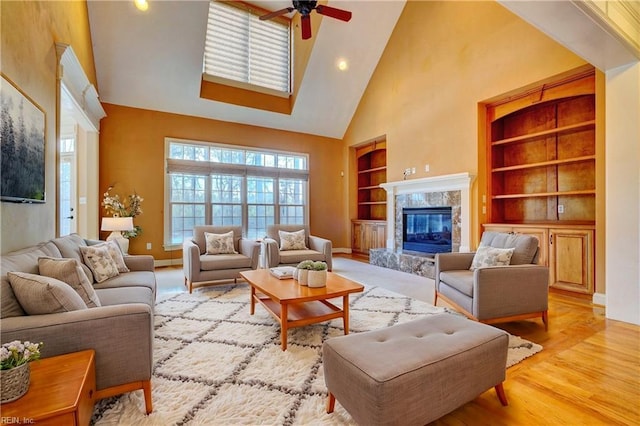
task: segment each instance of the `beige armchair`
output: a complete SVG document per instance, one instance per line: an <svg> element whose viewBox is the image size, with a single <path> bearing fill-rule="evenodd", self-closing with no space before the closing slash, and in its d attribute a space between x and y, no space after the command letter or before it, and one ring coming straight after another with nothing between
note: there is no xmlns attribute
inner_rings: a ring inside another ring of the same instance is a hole
<svg viewBox="0 0 640 426"><path fill-rule="evenodd" d="M513 254L507 266L488 266L470 270L475 253L440 253L436 255L435 294L435 304L440 298L472 319L485 323L494 323L541 317L547 331L548 327L548 267L536 264L538 255L538 240L531 235L491 232L484 232L481 241L483 245L499 248L514 248Z"/></svg>
<svg viewBox="0 0 640 426"><path fill-rule="evenodd" d="M277 225L270 225L267 229L267 235L263 242L265 247L266 267L273 267L283 265L296 266L300 261L307 260L322 261L326 262L329 270L332 271L332 243L330 240L310 235L309 228L303 225L288 225L281 224ZM286 250L281 250L282 242L280 238L279 231L290 232L294 232L304 230L305 234L305 245L306 249Z"/></svg>
<svg viewBox="0 0 640 426"><path fill-rule="evenodd" d="M236 282L240 272L258 268L260 253L260 244L253 240L242 238L242 228L238 226L195 226L192 239L184 240L183 247L183 266L185 278L185 286L192 292L194 284L216 284L215 281L232 279ZM237 253L219 254L207 254L205 233L223 234L233 230L233 237L234 248Z"/></svg>

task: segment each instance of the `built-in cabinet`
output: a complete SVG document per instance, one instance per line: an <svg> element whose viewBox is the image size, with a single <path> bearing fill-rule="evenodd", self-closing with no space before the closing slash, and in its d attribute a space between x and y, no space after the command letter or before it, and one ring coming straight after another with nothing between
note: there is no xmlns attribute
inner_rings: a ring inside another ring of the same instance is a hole
<svg viewBox="0 0 640 426"><path fill-rule="evenodd" d="M596 203L596 128L595 69L582 69L579 73L532 88L487 106L487 181L486 229L535 235L541 241L539 263L550 266L550 286L581 293L594 293L594 246Z"/></svg>
<svg viewBox="0 0 640 426"><path fill-rule="evenodd" d="M537 238L539 242L538 264L549 266L549 283L551 287L579 293L592 294L594 290L594 226L582 225L544 227L540 225L515 224L511 225L503 224L484 224L484 231L509 232L531 235Z"/></svg>
<svg viewBox="0 0 640 426"><path fill-rule="evenodd" d="M357 175L357 218L352 221L352 251L368 254L370 248L381 248L386 246L386 212L387 208L386 191L378 185L387 182L386 141L376 141L360 147L355 148L355 167Z"/></svg>

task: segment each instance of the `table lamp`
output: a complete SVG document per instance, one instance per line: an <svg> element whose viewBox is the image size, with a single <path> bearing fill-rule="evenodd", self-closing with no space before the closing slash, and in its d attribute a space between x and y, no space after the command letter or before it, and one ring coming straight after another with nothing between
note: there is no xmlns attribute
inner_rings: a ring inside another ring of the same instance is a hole
<svg viewBox="0 0 640 426"><path fill-rule="evenodd" d="M115 240L119 245L124 254L128 254L129 240L122 235L122 231L129 231L134 230L133 219L132 217L102 217L101 231L113 231L107 238L107 241Z"/></svg>

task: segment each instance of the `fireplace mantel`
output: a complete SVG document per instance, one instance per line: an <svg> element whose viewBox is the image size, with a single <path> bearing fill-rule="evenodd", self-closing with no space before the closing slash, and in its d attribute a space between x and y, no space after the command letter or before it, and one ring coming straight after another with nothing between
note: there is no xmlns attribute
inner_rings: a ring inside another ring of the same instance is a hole
<svg viewBox="0 0 640 426"><path fill-rule="evenodd" d="M396 216L396 195L402 194L423 193L451 191L461 191L461 211L460 222L461 232L460 251L465 252L470 251L471 235L471 186L476 176L466 173L458 173L456 174L444 175L431 177L383 183L379 186L387 191L387 235L386 248L396 250L402 247L396 247L394 235Z"/></svg>

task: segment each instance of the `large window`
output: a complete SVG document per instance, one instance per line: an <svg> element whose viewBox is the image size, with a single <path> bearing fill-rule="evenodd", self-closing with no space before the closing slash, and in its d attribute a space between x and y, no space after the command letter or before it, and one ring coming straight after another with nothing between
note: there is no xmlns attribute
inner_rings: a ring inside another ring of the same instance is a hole
<svg viewBox="0 0 640 426"><path fill-rule="evenodd" d="M210 1L203 65L204 79L236 86L235 82L273 90L275 95L288 96L291 91L291 56L290 51L291 41L290 20L280 19L260 21L259 16L265 12L253 11L246 3L230 3Z"/></svg>
<svg viewBox="0 0 640 426"><path fill-rule="evenodd" d="M181 245L185 238L191 238L194 226L207 224L220 225L241 225L246 238L264 238L268 225L277 223L296 224L308 224L308 158L306 154L273 151L167 138L166 143L167 185L164 210L169 213L165 225L165 247L169 248Z"/></svg>

